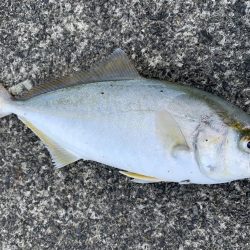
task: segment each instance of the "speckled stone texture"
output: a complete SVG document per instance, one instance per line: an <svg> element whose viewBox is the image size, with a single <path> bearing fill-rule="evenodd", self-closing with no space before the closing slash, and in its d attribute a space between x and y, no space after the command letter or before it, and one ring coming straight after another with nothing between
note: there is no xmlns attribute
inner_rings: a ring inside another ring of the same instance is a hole
<svg viewBox="0 0 250 250"><path fill-rule="evenodd" d="M172 183L144 185L132 183L115 170L97 163L81 161L59 170L53 169L48 152L38 138L18 120L15 115L1 119L0 135L0 249L180 249L250 249L250 181L246 180L220 185L209 186L201 185L181 185ZM35 85L47 79L63 75L74 70L85 69L120 46L125 50L143 76L164 79L197 87L223 97L250 113L250 1L238 0L195 1L187 0L135 0L119 1L41 0L37 1L19 0L0 1L0 80L8 88L23 81L29 80Z"/></svg>

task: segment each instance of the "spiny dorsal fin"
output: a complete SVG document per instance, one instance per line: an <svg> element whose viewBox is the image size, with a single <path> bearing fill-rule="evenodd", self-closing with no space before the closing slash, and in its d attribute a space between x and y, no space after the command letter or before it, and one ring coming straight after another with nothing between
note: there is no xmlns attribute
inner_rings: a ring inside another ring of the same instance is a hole
<svg viewBox="0 0 250 250"><path fill-rule="evenodd" d="M18 118L37 135L43 142L50 153L52 158L53 163L55 167L60 168L76 161L80 159L74 155L70 153L60 146L45 134L40 130L33 124L24 118L20 117Z"/></svg>
<svg viewBox="0 0 250 250"><path fill-rule="evenodd" d="M159 182L163 181L154 177L147 176L135 173L123 171L118 171L122 174L128 177L133 178L133 180L131 181L138 183L149 183Z"/></svg>
<svg viewBox="0 0 250 250"><path fill-rule="evenodd" d="M17 100L25 100L41 94L67 87L73 86L75 85L106 81L132 80L135 79L140 78L140 76L124 51L120 49L116 49L112 54L100 63L95 66L89 70L85 71L81 71L70 74L70 75L59 78L52 81L41 84L34 87L28 92L19 97L16 97Z"/></svg>

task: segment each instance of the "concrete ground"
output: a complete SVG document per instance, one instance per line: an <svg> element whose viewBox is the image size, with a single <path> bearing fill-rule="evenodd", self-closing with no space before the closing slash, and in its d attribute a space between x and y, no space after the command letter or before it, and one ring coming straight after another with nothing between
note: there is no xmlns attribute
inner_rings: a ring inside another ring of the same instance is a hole
<svg viewBox="0 0 250 250"><path fill-rule="evenodd" d="M144 185L131 183L128 179L120 175L117 170L97 163L81 161L59 170L53 168L49 154L39 139L13 115L0 120L0 249L7 249L188 249L250 249L250 180L244 180L221 185L208 186L202 185L181 185L172 183ZM0 1L0 80L8 88L24 81L24 88L70 72L74 70L85 69L120 46L125 50L143 76L170 80L206 90L222 97L250 112L250 40L250 1L238 0L199 1L183 0L143 0L119 1L41 0L37 1L21 0ZM22 90L20 84L18 91Z"/></svg>

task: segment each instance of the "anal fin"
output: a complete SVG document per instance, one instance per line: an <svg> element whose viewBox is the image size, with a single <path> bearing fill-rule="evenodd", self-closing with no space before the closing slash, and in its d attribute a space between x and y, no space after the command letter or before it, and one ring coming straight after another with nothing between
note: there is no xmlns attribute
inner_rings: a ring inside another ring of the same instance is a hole
<svg viewBox="0 0 250 250"><path fill-rule="evenodd" d="M161 182L161 180L157 181L149 181L138 179L132 179L132 182L140 184L147 184Z"/></svg>
<svg viewBox="0 0 250 250"><path fill-rule="evenodd" d="M135 173L123 171L118 171L122 174L128 177L129 177L134 179L132 181L136 183L151 183L159 182L163 181L154 177L147 176Z"/></svg>
<svg viewBox="0 0 250 250"><path fill-rule="evenodd" d="M42 141L45 145L48 150L49 151L52 158L53 163L55 167L59 168L63 167L80 159L76 156L69 152L59 145L49 137L40 130L33 124L24 118L20 117L18 118L38 136Z"/></svg>

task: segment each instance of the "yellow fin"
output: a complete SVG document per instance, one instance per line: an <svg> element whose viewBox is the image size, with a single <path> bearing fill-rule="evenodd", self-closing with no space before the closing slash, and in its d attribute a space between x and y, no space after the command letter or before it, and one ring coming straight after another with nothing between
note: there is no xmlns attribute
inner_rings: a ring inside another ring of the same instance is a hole
<svg viewBox="0 0 250 250"><path fill-rule="evenodd" d="M135 173L123 171L118 171L122 174L128 177L133 178L133 182L144 183L148 183L146 182L150 183L163 181L154 177L147 176Z"/></svg>
<svg viewBox="0 0 250 250"><path fill-rule="evenodd" d="M157 181L152 181L144 180L136 179L132 179L132 182L140 184L148 184L152 183L163 182L161 180Z"/></svg>
<svg viewBox="0 0 250 250"><path fill-rule="evenodd" d="M30 122L24 118L20 117L18 118L38 136L43 142L47 148L50 153L55 167L60 168L76 161L80 159L74 155L71 153L70 153L60 146L45 134L34 125Z"/></svg>
<svg viewBox="0 0 250 250"><path fill-rule="evenodd" d="M170 151L173 155L175 157L176 157L179 151L189 151L189 147L183 134L178 124L175 120L171 114L166 111L160 111L156 116L156 131L164 147Z"/></svg>

